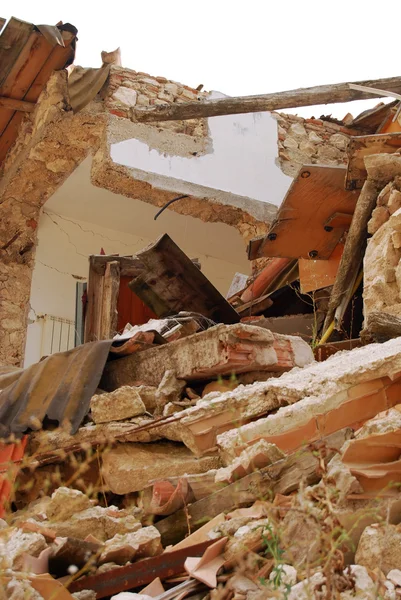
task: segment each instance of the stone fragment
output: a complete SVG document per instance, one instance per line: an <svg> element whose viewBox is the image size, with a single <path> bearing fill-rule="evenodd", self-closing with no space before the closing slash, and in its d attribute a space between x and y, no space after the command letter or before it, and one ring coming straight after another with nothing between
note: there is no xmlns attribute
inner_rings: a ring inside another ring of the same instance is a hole
<svg viewBox="0 0 401 600"><path fill-rule="evenodd" d="M280 585L279 589L284 591L286 588L286 586L294 586L297 582L297 571L292 565L284 564L280 564L278 567L279 573ZM272 572L269 577L270 581L274 581L275 577L277 577L277 572Z"/></svg>
<svg viewBox="0 0 401 600"><path fill-rule="evenodd" d="M29 581L21 578L13 578L6 584L4 593L5 595L0 595L2 600L43 600L43 596L37 591L33 588Z"/></svg>
<svg viewBox="0 0 401 600"><path fill-rule="evenodd" d="M391 215L386 223L382 225L369 241L364 258L364 290L363 294L365 322L369 323L369 314L375 312L384 312L401 318L401 280L396 275L396 280L391 282L386 281L386 274L390 268L396 268L399 264L401 257L401 249L394 246L393 242L394 234L401 234L401 209Z"/></svg>
<svg viewBox="0 0 401 600"><path fill-rule="evenodd" d="M102 423L127 419L140 415L146 412L146 407L142 400L139 391L134 387L124 386L112 392L93 396L90 403L91 414L95 423Z"/></svg>
<svg viewBox="0 0 401 600"><path fill-rule="evenodd" d="M298 137L306 137L307 133L303 124L301 123L295 123L290 126L289 132L291 136L292 135Z"/></svg>
<svg viewBox="0 0 401 600"><path fill-rule="evenodd" d="M333 134L330 138L330 143L338 149L343 150L347 148L349 141L349 139L347 135L336 133L338 134Z"/></svg>
<svg viewBox="0 0 401 600"><path fill-rule="evenodd" d="M321 589L325 582L325 579L322 573L321 574L320 570L307 579L298 583L292 587L290 592L287 596L287 600L315 600L315 590L319 587Z"/></svg>
<svg viewBox="0 0 401 600"><path fill-rule="evenodd" d="M176 96L178 92L178 86L174 83L169 82L164 85L164 89L166 90L173 95Z"/></svg>
<svg viewBox="0 0 401 600"><path fill-rule="evenodd" d="M97 596L96 592L93 590L91 590L87 589L89 590L84 590L71 594L74 599L77 600L96 600Z"/></svg>
<svg viewBox="0 0 401 600"><path fill-rule="evenodd" d="M377 206L373 211L367 227L368 229L368 233L372 235L376 233L382 225L388 221L390 214L389 209L385 206Z"/></svg>
<svg viewBox="0 0 401 600"><path fill-rule="evenodd" d="M377 200L377 206L387 206L391 191L394 189L394 183L391 181L383 187L383 189L379 192Z"/></svg>
<svg viewBox="0 0 401 600"><path fill-rule="evenodd" d="M387 574L387 579L393 583L396 587L401 587L401 570L397 569L391 569Z"/></svg>
<svg viewBox="0 0 401 600"><path fill-rule="evenodd" d="M111 538L117 534L123 534L137 531L141 526L140 522L132 515L127 515L125 511L120 511L114 507L105 508L100 506L96 506L76 514L67 521L57 523L52 521L51 526L58 536L65 537L71 537L79 539L85 539L89 534L101 541L104 541Z"/></svg>
<svg viewBox="0 0 401 600"><path fill-rule="evenodd" d="M258 551L265 545L265 537L270 535L270 522L267 518L252 521L237 530L232 538L227 541L224 552L224 556L227 562L242 557L247 551Z"/></svg>
<svg viewBox="0 0 401 600"><path fill-rule="evenodd" d="M59 487L54 492L45 508L46 515L49 521L54 520L60 522L68 519L77 513L78 513L93 506L94 502L89 499L87 495L78 490L65 487Z"/></svg>
<svg viewBox="0 0 401 600"><path fill-rule="evenodd" d="M283 146L286 148L293 149L297 149L298 147L298 142L294 139L291 137L286 137L286 138L283 142Z"/></svg>
<svg viewBox="0 0 401 600"><path fill-rule="evenodd" d="M323 143L324 140L317 134L313 131L310 131L308 135L310 142L312 142L314 144L319 144Z"/></svg>
<svg viewBox="0 0 401 600"><path fill-rule="evenodd" d="M313 156L316 152L316 146L309 141L302 141L301 143L300 141L299 149L304 153L310 156Z"/></svg>
<svg viewBox="0 0 401 600"><path fill-rule="evenodd" d="M157 414L163 414L163 409L168 403L180 401L183 390L186 385L186 381L177 379L173 370L166 370L156 392Z"/></svg>
<svg viewBox="0 0 401 600"><path fill-rule="evenodd" d="M143 386L145 385L136 387L141 399L145 406L147 412L153 413L157 406L156 393L158 389L154 386Z"/></svg>
<svg viewBox="0 0 401 600"><path fill-rule="evenodd" d="M394 569L401 569L401 534L399 526L383 524L383 525L376 524L366 527L360 539L356 553L355 558L356 563L372 570L378 568L382 570L385 575Z"/></svg>
<svg viewBox="0 0 401 600"><path fill-rule="evenodd" d="M318 509L310 502L308 506L296 507L289 510L280 525L280 540L284 549L283 560L297 567L305 567L309 564L313 564L318 559L321 549L321 515Z"/></svg>
<svg viewBox="0 0 401 600"><path fill-rule="evenodd" d="M144 94L138 94L136 103L138 107L139 106L146 106L146 107L150 105L150 101L148 97Z"/></svg>
<svg viewBox="0 0 401 600"><path fill-rule="evenodd" d="M395 189L392 189L389 195L387 205L390 214L394 214L395 212L401 208L401 192Z"/></svg>
<svg viewBox="0 0 401 600"><path fill-rule="evenodd" d="M333 164L337 164L343 160L344 155L341 150L332 146L328 145L319 145L317 152L319 161L323 163Z"/></svg>
<svg viewBox="0 0 401 600"><path fill-rule="evenodd" d="M136 105L137 99L137 92L133 89L126 87L120 86L113 94L113 99L126 106L132 107Z"/></svg>
<svg viewBox="0 0 401 600"><path fill-rule="evenodd" d="M163 549L161 543L161 539L159 531L154 526L149 526L141 529L134 533L130 533L123 535L116 535L105 543L99 559L99 563L113 562L117 564L122 565L130 561L141 558L155 556L162 553Z"/></svg>
<svg viewBox="0 0 401 600"><path fill-rule="evenodd" d="M220 460L216 455L208 456L198 459L183 445L166 442L161 442L154 444L120 444L116 447L104 453L102 471L106 486L113 492L120 495L142 490L153 480L193 473L202 473L220 466Z"/></svg>
<svg viewBox="0 0 401 600"><path fill-rule="evenodd" d="M215 483L231 483L236 480L239 479L256 470L267 466L285 457L285 454L278 449L276 445L268 443L264 440L260 440L248 448L244 449L240 456L229 465L224 468L218 470L215 477Z"/></svg>

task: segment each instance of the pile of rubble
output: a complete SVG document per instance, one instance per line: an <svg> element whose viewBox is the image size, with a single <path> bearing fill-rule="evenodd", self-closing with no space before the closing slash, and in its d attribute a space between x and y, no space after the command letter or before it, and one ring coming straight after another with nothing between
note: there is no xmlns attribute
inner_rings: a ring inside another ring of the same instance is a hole
<svg viewBox="0 0 401 600"><path fill-rule="evenodd" d="M266 237L254 239L247 250L256 270L250 279L237 273L227 299L205 278L197 261L189 259L167 235L134 257L91 256L85 324L86 343L69 351L49 356L25 370L4 367L0 372L1 490L0 562L3 598L41 600L115 598L120 600L179 599L239 600L332 598L395 599L401 596L401 240L401 145L398 132L353 139L347 148L348 167L302 167ZM122 333L116 333L118 291L121 277L132 277L129 287L155 316L145 324L127 325ZM372 123L384 114L382 107L362 117ZM386 118L397 117L393 103ZM362 116L349 125L360 126Z"/></svg>

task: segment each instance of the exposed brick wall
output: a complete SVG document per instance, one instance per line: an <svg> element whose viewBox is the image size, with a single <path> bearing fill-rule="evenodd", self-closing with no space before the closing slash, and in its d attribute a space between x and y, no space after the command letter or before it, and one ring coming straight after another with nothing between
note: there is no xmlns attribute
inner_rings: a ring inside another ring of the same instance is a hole
<svg viewBox="0 0 401 600"><path fill-rule="evenodd" d="M277 120L278 126L278 144L279 164L284 173L294 178L300 167L305 164L340 165L345 165L347 161L346 151L350 135L356 135L356 132L334 123L317 119L305 119L296 115L280 113L272 113Z"/></svg>

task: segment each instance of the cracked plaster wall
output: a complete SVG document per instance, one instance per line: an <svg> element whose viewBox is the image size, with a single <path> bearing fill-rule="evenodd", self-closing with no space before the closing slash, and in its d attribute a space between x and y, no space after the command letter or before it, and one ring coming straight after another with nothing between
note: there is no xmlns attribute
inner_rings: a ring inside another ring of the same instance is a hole
<svg viewBox="0 0 401 600"><path fill-rule="evenodd" d="M40 315L48 315L75 321L76 282L86 280L88 273L88 255L99 253L102 247L106 253L131 254L138 252L153 241L163 230L169 233L190 257L199 258L204 273L222 293L226 293L236 271L248 272L249 266L245 252L245 245L234 229L220 223L212 224L200 224L197 219L174 214L163 215L163 223L154 223L151 205L139 211L136 205L142 204L95 188L89 189L90 158L89 157L47 203L40 217L38 227L38 240L31 285L29 321L24 364L25 368L41 359L45 337L45 324ZM77 186L82 188L82 199L66 207L65 199ZM109 226L77 219L74 215L86 218L93 214L97 206L96 218ZM219 240L224 240L226 253L224 258L219 251ZM112 202L117 216L113 217L106 208ZM64 215L53 212L64 208ZM73 178L77 179L73 188L70 183Z"/></svg>

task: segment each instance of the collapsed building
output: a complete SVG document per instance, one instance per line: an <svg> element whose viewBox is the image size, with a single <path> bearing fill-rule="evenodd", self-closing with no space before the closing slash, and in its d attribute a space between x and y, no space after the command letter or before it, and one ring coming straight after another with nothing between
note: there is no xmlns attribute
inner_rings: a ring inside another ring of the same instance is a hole
<svg viewBox="0 0 401 600"><path fill-rule="evenodd" d="M230 98L120 66L119 53L103 53L100 69L84 69L73 64L77 32L73 25L37 26L11 18L0 35L1 284L0 295L1 561L2 594L11 598L197 598L251 600L266 598L396 598L401 595L400 480L401 270L401 157L400 78L320 87L255 97ZM304 119L278 110L385 95L397 99L341 121L328 117Z"/></svg>

